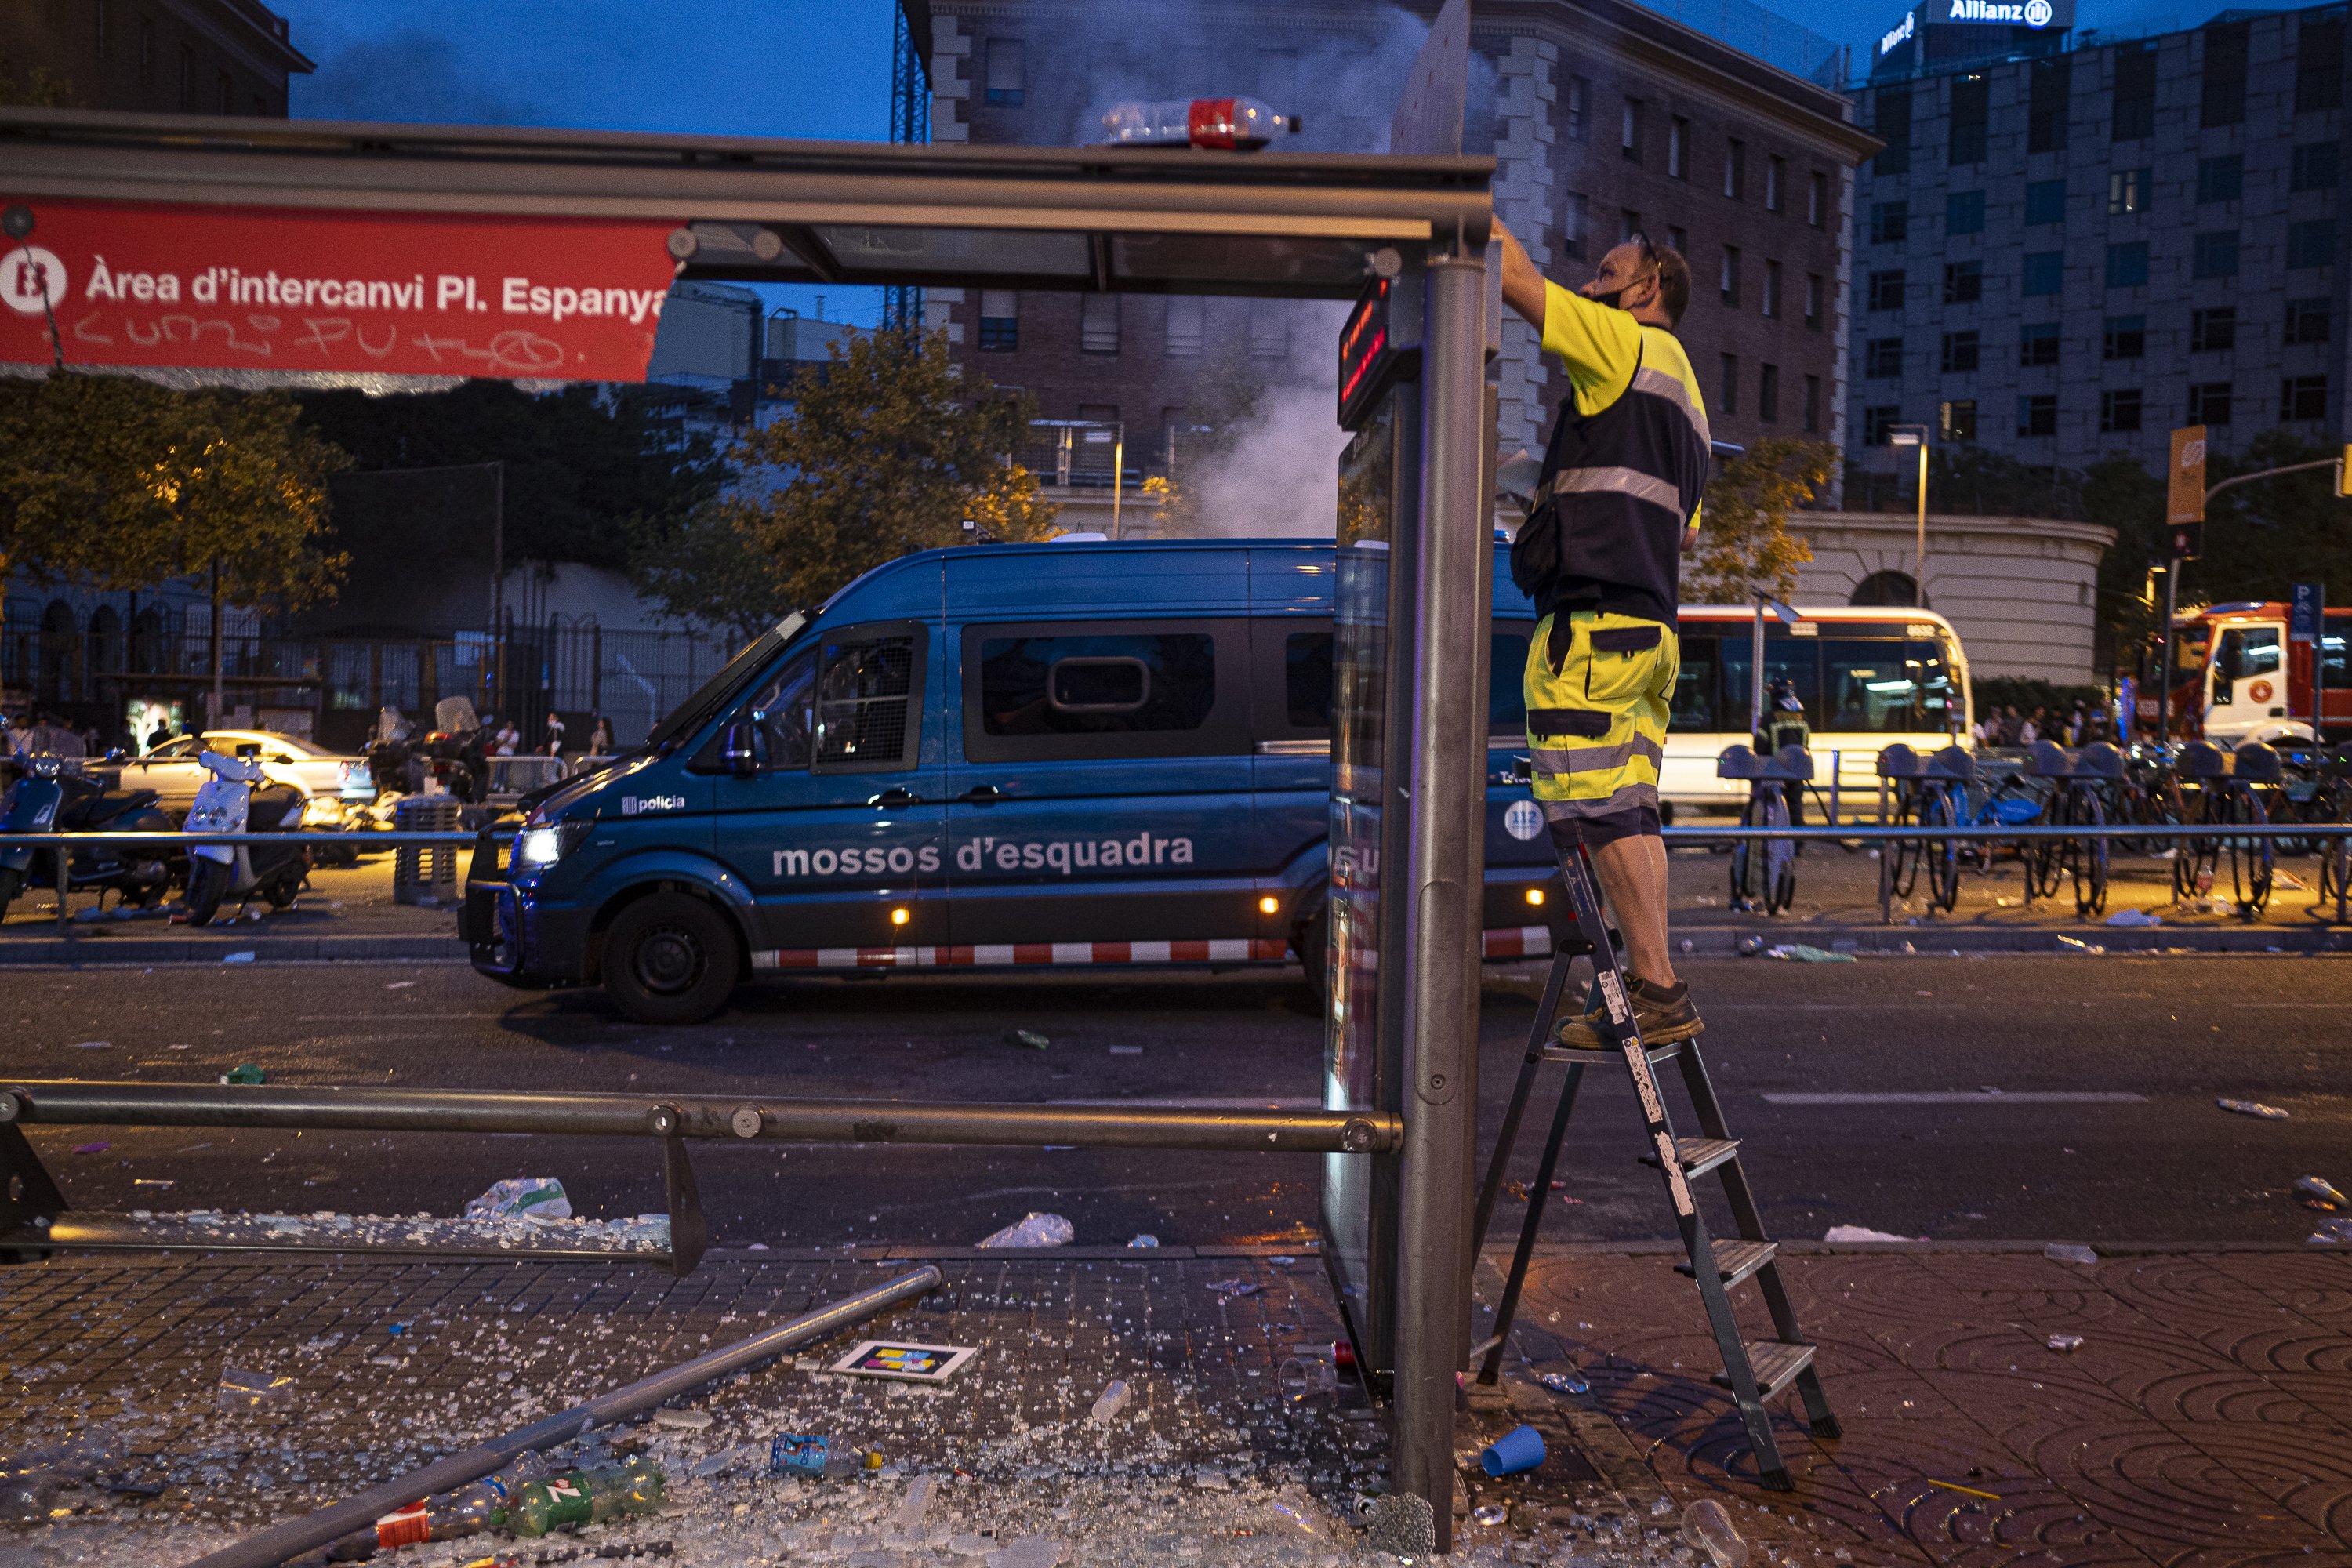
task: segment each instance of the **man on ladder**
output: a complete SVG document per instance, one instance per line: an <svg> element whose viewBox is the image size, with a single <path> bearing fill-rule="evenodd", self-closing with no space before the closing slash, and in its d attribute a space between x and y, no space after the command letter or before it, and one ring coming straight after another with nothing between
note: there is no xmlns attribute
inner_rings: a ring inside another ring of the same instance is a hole
<svg viewBox="0 0 2352 1568"><path fill-rule="evenodd" d="M1654 1047L1693 1037L1705 1027L1668 955L1667 870L1656 789L1678 663L1679 556L1695 542L1711 456L1708 426L1697 380L1673 331L1689 300L1689 272L1682 256L1638 236L1609 251L1581 297L1541 277L1522 245L1498 223L1504 301L1539 331L1543 349L1563 361L1572 384L1549 439L1532 510L1512 549L1512 574L1541 616L1523 674L1535 795L1563 861L1582 843L1616 911L1631 976L1628 989L1642 1040ZM1599 1009L1561 1024L1560 1043L1592 1049L1612 1044Z"/></svg>

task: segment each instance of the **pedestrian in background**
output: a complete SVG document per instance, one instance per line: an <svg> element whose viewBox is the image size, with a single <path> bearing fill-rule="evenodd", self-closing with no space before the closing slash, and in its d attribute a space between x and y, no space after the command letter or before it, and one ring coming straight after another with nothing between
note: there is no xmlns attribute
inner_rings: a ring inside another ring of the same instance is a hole
<svg viewBox="0 0 2352 1568"><path fill-rule="evenodd" d="M546 720L546 731L543 752L548 757L560 756L566 727L559 713L551 710Z"/></svg>
<svg viewBox="0 0 2352 1568"><path fill-rule="evenodd" d="M601 714L595 714L588 742L588 755L599 758L611 755L614 750L614 735L609 721Z"/></svg>

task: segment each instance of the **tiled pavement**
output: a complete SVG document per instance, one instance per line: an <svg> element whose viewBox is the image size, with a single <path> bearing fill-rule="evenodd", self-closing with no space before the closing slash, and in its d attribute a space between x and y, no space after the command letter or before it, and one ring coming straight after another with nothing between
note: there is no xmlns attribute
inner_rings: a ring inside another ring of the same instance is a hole
<svg viewBox="0 0 2352 1568"><path fill-rule="evenodd" d="M1567 1454L1534 1487L1479 1488L1475 1500L1514 1504L1508 1528L1465 1531L1465 1544L1542 1561L1572 1549L1615 1562L1641 1552L1655 1498L1722 1497L1768 1562L1873 1564L2352 1563L2352 1261L2334 1254L2246 1250L2118 1256L2082 1268L2028 1252L1919 1248L1785 1254L1784 1268L1846 1433L1826 1443L1779 1413L1796 1493L1761 1494L1691 1289L1662 1253L1558 1248L1541 1255L1522 1316L1513 1397L1555 1436L1576 1430L1608 1484L1576 1485ZM26 1446L103 1420L132 1439L131 1476L170 1487L152 1501L94 1499L64 1527L0 1528L0 1561L64 1536L207 1539L309 1506L877 1281L909 1265L866 1248L856 1254L716 1257L685 1282L635 1266L247 1257L64 1258L0 1269L0 1447ZM1318 1263L1171 1252L1163 1258L1109 1252L941 1257L948 1288L877 1331L983 1347L959 1389L911 1397L782 1364L742 1374L692 1401L717 1419L709 1432L675 1435L678 1463L780 1430L831 1430L912 1468L963 1471L950 1497L976 1527L1058 1530L1083 1542L1076 1562L1202 1559L1184 1521L1223 1508L1205 1561L1339 1561L1330 1553L1244 1558L1235 1497L1296 1481L1336 1511L1385 1464L1380 1423L1325 1401L1294 1409L1274 1389L1284 1356L1336 1336L1336 1314ZM295 1376L295 1398L282 1421L218 1412L212 1393L225 1363ZM1082 1422L1097 1390L1114 1375L1136 1385L1138 1418L1107 1434ZM1084 1548L1082 1494L1138 1521L1124 1545ZM1530 1380L1572 1360L1591 1379L1591 1396L1559 1401ZM1515 1415L1490 1410L1465 1416L1464 1445ZM2084 1336L2071 1355L2045 1348L2057 1331ZM778 1548L773 1561L827 1560L824 1552ZM1613 1512L1624 1532L1589 1529Z"/></svg>

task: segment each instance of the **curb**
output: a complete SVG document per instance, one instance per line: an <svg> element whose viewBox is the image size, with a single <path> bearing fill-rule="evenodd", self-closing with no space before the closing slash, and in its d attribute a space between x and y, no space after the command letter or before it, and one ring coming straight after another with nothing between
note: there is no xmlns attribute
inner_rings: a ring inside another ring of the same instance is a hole
<svg viewBox="0 0 2352 1568"><path fill-rule="evenodd" d="M1733 928L1672 926L1676 941L1690 941L1694 956L1736 955L1741 941L1760 937L1767 946L1803 942L1834 952L1900 956L1948 956L1953 953L2084 953L2090 948L2111 954L2174 952L2308 953L2352 952L2352 930L2314 926L2204 926L2113 927L2099 924L2027 928L1932 926L1780 926L1759 925Z"/></svg>
<svg viewBox="0 0 2352 1568"><path fill-rule="evenodd" d="M232 953L250 952L252 963L467 963L467 944L453 935L307 936L251 935L225 931L217 936L159 937L73 936L0 941L0 967L221 966Z"/></svg>

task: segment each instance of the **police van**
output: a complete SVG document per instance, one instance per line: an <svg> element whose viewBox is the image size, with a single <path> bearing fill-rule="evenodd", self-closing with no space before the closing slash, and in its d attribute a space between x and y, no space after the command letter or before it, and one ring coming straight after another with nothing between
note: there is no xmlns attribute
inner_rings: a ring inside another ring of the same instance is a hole
<svg viewBox="0 0 2352 1568"><path fill-rule="evenodd" d="M747 973L1156 964L1232 966L1301 963L1318 984L1324 962L1335 565L1332 544L1257 540L996 545L910 554L860 577L809 617L793 616L753 643L651 732L643 749L538 801L513 842L505 879L472 882L462 918L476 968L519 987L601 983L623 1014L644 1022L688 1022L711 1015ZM1519 679L1535 616L1496 560L1484 912L1488 958L1548 952L1543 886L1556 869L1540 816L1512 763L1526 750Z"/></svg>

